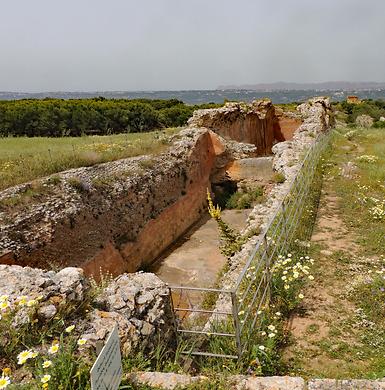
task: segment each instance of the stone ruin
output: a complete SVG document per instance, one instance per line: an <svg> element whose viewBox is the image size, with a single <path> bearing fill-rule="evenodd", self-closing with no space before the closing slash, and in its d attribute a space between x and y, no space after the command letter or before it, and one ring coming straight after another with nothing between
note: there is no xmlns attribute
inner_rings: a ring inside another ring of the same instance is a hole
<svg viewBox="0 0 385 390"><path fill-rule="evenodd" d="M289 183L299 169L301 155L314 141L316 136L330 126L332 119L329 99L315 98L299 106L297 113L277 113L270 101L255 102L251 104L231 103L222 108L196 111L189 122L189 126L174 137L169 150L158 156L144 156L116 161L59 173L60 182L52 185L48 177L10 188L0 193L0 201L14 197L37 185L45 191L33 202L16 208L0 208L0 294L7 294L13 299L20 295L43 296L39 315L44 319L52 318L56 313L59 301L80 302L92 287L85 275L97 277L106 271L115 277L94 303L88 318L78 318L78 331L94 346L105 339L113 324L118 323L124 353L153 346L160 333L165 341L172 338L173 324L168 287L156 275L138 272L160 254L206 211L206 191L214 181L222 181L228 166L241 158L271 155L272 168L286 176L286 182L274 184L266 204L258 205L252 210L246 230L252 230L256 225L263 226L288 190ZM239 273L249 252L258 239L254 235L231 260L230 270L222 279L222 287L230 288ZM81 192L68 183L73 177L81 184ZM99 178L109 178L108 186L97 185ZM216 305L227 304L220 301Z"/></svg>
<svg viewBox="0 0 385 390"><path fill-rule="evenodd" d="M49 177L10 188L0 193L0 202L22 196L28 189L39 188L42 195L25 205L0 209L0 263L45 268L82 267L88 275L98 276L101 269L114 275L142 270L206 212L206 189L216 182L223 181L228 173L226 169L241 158L271 155L273 145L281 141L284 133L290 139L287 122L301 124L300 115L293 119L275 115L274 107L270 101L258 101L250 104L230 103L219 109L197 110L189 121L189 126L175 137L168 151L158 156L141 156L62 172L55 176L60 178L60 182L52 185ZM70 185L71 180L77 180L79 189Z"/></svg>

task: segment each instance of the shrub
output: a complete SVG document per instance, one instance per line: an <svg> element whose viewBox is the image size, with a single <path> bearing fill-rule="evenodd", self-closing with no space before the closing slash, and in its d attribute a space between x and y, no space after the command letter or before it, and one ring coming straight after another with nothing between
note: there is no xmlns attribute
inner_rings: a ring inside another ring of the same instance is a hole
<svg viewBox="0 0 385 390"><path fill-rule="evenodd" d="M373 127L378 128L385 128L385 121L376 121L375 123L374 121Z"/></svg>
<svg viewBox="0 0 385 390"><path fill-rule="evenodd" d="M220 105L206 104L190 106L176 99L163 100L137 99L107 99L103 98L83 99L73 99L67 100L51 98L47 99L26 99L0 102L0 136L25 136L32 137L41 136L54 137L92 135L103 135L130 132L145 132L169 126L184 126L195 109L221 106Z"/></svg>

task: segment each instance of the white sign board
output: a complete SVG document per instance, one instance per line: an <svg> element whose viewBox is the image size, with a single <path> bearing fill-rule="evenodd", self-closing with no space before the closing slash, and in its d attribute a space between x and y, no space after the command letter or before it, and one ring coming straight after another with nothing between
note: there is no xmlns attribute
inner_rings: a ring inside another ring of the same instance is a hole
<svg viewBox="0 0 385 390"><path fill-rule="evenodd" d="M107 339L107 341L96 360L90 372L91 378L91 390L117 390L120 385L122 377L122 369L119 334L117 324Z"/></svg>

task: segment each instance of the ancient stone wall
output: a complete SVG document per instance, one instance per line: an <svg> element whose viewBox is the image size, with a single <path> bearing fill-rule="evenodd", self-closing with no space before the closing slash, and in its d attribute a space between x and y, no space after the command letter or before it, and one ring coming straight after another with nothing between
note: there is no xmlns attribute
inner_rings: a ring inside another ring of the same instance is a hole
<svg viewBox="0 0 385 390"><path fill-rule="evenodd" d="M229 139L244 143L252 144L256 146L256 154L259 156L270 155L274 144L288 139L299 126L302 121L288 118L281 112L280 118L277 117L274 107L270 100L260 100L250 104L240 103L227 103L224 107L217 109L207 109L195 111L193 116L189 121L190 126L208 128L226 139Z"/></svg>
<svg viewBox="0 0 385 390"><path fill-rule="evenodd" d="M271 218L276 212L285 196L288 194L292 181L297 174L300 168L304 153L310 148L317 139L317 135L326 131L333 125L333 116L329 99L324 97L318 97L309 100L309 101L300 105L297 109L303 121L301 125L294 133L292 139L275 144L272 149L273 155L273 167L275 171L281 173L286 180L282 183L278 183L274 185L270 192L266 203L256 205L249 215L246 228L243 233L247 234L259 229L263 232ZM250 254L261 237L254 235L245 243L240 251L230 258L229 262L230 264L229 271L224 275L219 283L223 289L228 290L233 289L240 274ZM232 304L228 294L220 294L214 310L220 312L231 311ZM211 321L218 321L219 315L213 315L206 325L206 330L210 332Z"/></svg>
<svg viewBox="0 0 385 390"><path fill-rule="evenodd" d="M52 188L47 184L47 191L34 203L25 205L17 210L6 210L1 213L1 248L3 252L3 263L13 263L35 267L72 266L84 268L87 274L99 275L99 268L115 275L125 272L133 272L147 265L199 218L206 206L206 191L210 184L210 175L215 161L215 149L209 131L202 129L190 129L181 133L168 152L156 157L146 157L122 160L87 168L74 169L60 174L61 181ZM27 184L2 192L1 198L9 198L25 191ZM70 184L75 178L81 188L74 189ZM38 182L43 186L47 179Z"/></svg>
<svg viewBox="0 0 385 390"><path fill-rule="evenodd" d="M261 101L248 104L228 103L224 108L197 111L190 121L190 127L178 134L168 151L158 156L145 156L121 160L89 167L74 169L56 175L60 180L51 181L46 178L14 187L1 192L0 199L3 205L9 203L10 207L0 206L0 263L46 268L71 266L83 268L88 275L98 276L101 270L116 275L125 272L134 272L148 265L206 212L206 189L221 175L225 174L227 165L236 159L270 153L275 139L274 132L279 124L271 101ZM21 199L31 189L40 193L27 202L16 204L13 200Z"/></svg>

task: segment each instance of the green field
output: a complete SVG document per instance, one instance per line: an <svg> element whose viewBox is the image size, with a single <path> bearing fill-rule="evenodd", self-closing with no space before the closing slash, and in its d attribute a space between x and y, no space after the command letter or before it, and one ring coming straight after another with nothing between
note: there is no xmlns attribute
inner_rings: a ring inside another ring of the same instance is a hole
<svg viewBox="0 0 385 390"><path fill-rule="evenodd" d="M31 138L23 137L12 137L0 138L0 190L38 178L72 168L87 166L109 161L146 154L156 154L165 150L169 144L168 137L173 134L177 133L179 129L172 128L160 131L143 133L122 134L107 136L92 136L56 138L40 137Z"/></svg>

